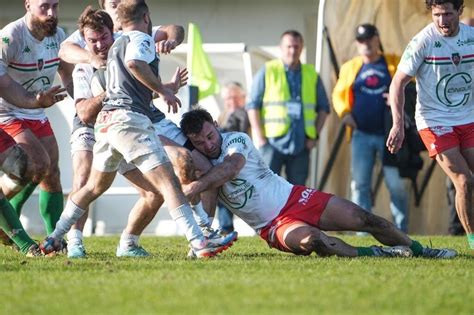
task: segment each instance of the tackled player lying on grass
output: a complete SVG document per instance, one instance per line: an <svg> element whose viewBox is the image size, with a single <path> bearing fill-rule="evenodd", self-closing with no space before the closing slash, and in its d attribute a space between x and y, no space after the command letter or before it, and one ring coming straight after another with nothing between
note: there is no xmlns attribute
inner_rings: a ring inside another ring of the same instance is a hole
<svg viewBox="0 0 474 315"><path fill-rule="evenodd" d="M201 108L184 114L180 124L183 132L197 149L211 160L213 167L208 173L199 179L183 187L184 192L188 195L194 195L210 188L219 187L219 198L221 202L253 228L273 248L300 255L308 255L314 252L321 256L329 256L334 255L347 257L368 256L394 256L403 257L418 256L434 258L449 258L457 256L457 252L451 249L437 249L424 247L418 242L413 240L387 220L368 212L351 202L333 195L303 186L294 186L281 177L272 172L263 161L251 140L246 134L238 132L221 133L209 113ZM371 233L377 240L388 247L371 246L367 247L354 247L335 237L329 236L322 231L359 231Z"/></svg>

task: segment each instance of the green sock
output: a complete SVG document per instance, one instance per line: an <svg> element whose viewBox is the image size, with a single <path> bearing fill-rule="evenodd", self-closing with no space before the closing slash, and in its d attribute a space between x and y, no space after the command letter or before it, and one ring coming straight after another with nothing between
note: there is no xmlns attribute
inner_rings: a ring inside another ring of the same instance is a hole
<svg viewBox="0 0 474 315"><path fill-rule="evenodd" d="M467 234L468 241L470 249L474 249L474 234Z"/></svg>
<svg viewBox="0 0 474 315"><path fill-rule="evenodd" d="M9 201L12 206L16 212L18 217L20 217L23 205L24 205L27 200L31 195L37 186L38 185L30 182L19 192L12 198Z"/></svg>
<svg viewBox="0 0 474 315"><path fill-rule="evenodd" d="M357 251L357 256L375 256L375 254L371 247L356 247Z"/></svg>
<svg viewBox="0 0 474 315"><path fill-rule="evenodd" d="M421 256L423 251L423 247L418 241L412 240L412 245L411 243L410 248L412 251L414 256Z"/></svg>
<svg viewBox="0 0 474 315"><path fill-rule="evenodd" d="M45 224L47 234L49 235L54 231L56 224L60 217L63 210L63 206L64 198L62 192L57 192L51 193L40 189L39 197L39 201L40 213L42 217Z"/></svg>
<svg viewBox="0 0 474 315"><path fill-rule="evenodd" d="M6 198L0 198L0 228L4 230L13 241L19 248L22 253L26 253L31 246L35 244L35 243L28 235L24 229L20 221L13 208Z"/></svg>

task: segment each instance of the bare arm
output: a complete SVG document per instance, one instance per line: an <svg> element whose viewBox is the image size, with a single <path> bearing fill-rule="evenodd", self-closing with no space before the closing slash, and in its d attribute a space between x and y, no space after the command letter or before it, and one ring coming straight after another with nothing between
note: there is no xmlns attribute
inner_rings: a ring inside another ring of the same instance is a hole
<svg viewBox="0 0 474 315"><path fill-rule="evenodd" d="M159 28L155 35L156 48L159 53L166 54L170 53L171 51L183 42L184 38L185 32L183 27L178 25L171 24L169 25L164 25Z"/></svg>
<svg viewBox="0 0 474 315"><path fill-rule="evenodd" d="M168 88L163 85L159 76L154 75L149 65L145 61L137 60L131 60L127 62L127 66L131 73L134 77L148 88L159 95L165 102L168 106L169 112L172 108L174 114L176 113L181 104L180 100L175 96L172 90Z"/></svg>
<svg viewBox="0 0 474 315"><path fill-rule="evenodd" d="M183 187L183 190L187 196L191 195L195 195L207 190L217 188L221 186L225 183L235 178L239 173L241 169L245 166L246 160L243 155L238 153L233 154L225 157L223 162L211 168L205 175L201 177L197 180Z"/></svg>
<svg viewBox="0 0 474 315"><path fill-rule="evenodd" d="M41 108L47 108L62 100L67 96L63 93L65 89L58 86L54 86L47 90L36 95L28 91L22 86L11 78L8 74L0 75L0 96L10 103L18 107L30 109Z"/></svg>
<svg viewBox="0 0 474 315"><path fill-rule="evenodd" d="M73 88L73 84L72 73L74 69L74 65L61 60L60 63L58 70L57 70L62 82L64 87L65 87L68 94L72 97L73 97L74 92Z"/></svg>
<svg viewBox="0 0 474 315"><path fill-rule="evenodd" d="M106 93L104 92L99 95L88 99L80 99L76 100L76 111L78 116L81 121L87 124L93 125L96 121L96 117L103 107L102 102L104 100Z"/></svg>
<svg viewBox="0 0 474 315"><path fill-rule="evenodd" d="M59 52L59 57L66 62L73 64L85 63L90 64L95 68L98 69L106 66L106 61L95 55L87 50L72 42L62 42Z"/></svg>
<svg viewBox="0 0 474 315"><path fill-rule="evenodd" d="M264 134L263 126L261 120L260 115L260 111L256 109L249 109L248 112L248 116L251 128L252 136L254 140L257 147L258 148L262 147L263 146L267 143L267 140Z"/></svg>
<svg viewBox="0 0 474 315"><path fill-rule="evenodd" d="M404 91L406 86L412 78L412 77L402 72L397 70L393 78L390 86L389 101L391 109L393 124L388 137L386 144L389 150L392 154L397 152L401 148L404 138L404 106L405 100Z"/></svg>

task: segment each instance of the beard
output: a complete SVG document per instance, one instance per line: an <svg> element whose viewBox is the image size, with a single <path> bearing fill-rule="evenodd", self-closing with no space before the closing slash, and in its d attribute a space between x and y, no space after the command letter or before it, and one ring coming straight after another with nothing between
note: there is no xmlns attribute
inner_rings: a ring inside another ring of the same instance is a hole
<svg viewBox="0 0 474 315"><path fill-rule="evenodd" d="M49 37L55 35L57 31L58 19L56 18L48 18L48 19L44 21L35 16L31 15L31 24L34 30L39 33L46 37Z"/></svg>

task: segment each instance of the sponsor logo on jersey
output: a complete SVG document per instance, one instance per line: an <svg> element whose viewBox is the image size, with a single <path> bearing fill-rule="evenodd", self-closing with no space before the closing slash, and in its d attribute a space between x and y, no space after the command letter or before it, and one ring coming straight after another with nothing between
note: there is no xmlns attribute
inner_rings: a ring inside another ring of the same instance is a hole
<svg viewBox="0 0 474 315"><path fill-rule="evenodd" d="M33 78L23 83L22 85L27 91L34 92L44 91L46 90L51 86L51 82L47 76L40 76L42 77Z"/></svg>
<svg viewBox="0 0 474 315"><path fill-rule="evenodd" d="M434 47L437 48L441 48L442 46L441 42L437 41L435 41Z"/></svg>
<svg viewBox="0 0 474 315"><path fill-rule="evenodd" d="M239 136L235 138L234 138L228 142L225 148L226 149L233 144L239 143L244 145L245 146L246 146L246 142L244 137L243 136Z"/></svg>
<svg viewBox="0 0 474 315"><path fill-rule="evenodd" d="M303 204L301 205L306 205L316 191L315 189L307 188L301 193L300 199L299 197L298 203Z"/></svg>
<svg viewBox="0 0 474 315"><path fill-rule="evenodd" d="M463 40L459 39L457 42L458 47L461 47L467 45L465 46L469 46L474 45L474 38L467 38L469 39Z"/></svg>
<svg viewBox="0 0 474 315"><path fill-rule="evenodd" d="M2 40L2 42L8 45L10 44L10 39L7 37L3 37Z"/></svg>
<svg viewBox="0 0 474 315"><path fill-rule="evenodd" d="M466 104L469 100L471 96L472 92L472 78L470 74L465 72L461 72L457 73L451 73L444 76L440 79L436 87L436 95L438 100L443 104L448 107L453 107L462 106Z"/></svg>
<svg viewBox="0 0 474 315"><path fill-rule="evenodd" d="M31 49L27 46L23 49L23 53L30 53L31 51Z"/></svg>
<svg viewBox="0 0 474 315"><path fill-rule="evenodd" d="M240 209L244 207L252 196L255 188L252 184L243 179L236 178L229 182L233 190L226 195L222 187L219 190L219 196L222 202L229 206L231 208L236 209Z"/></svg>

